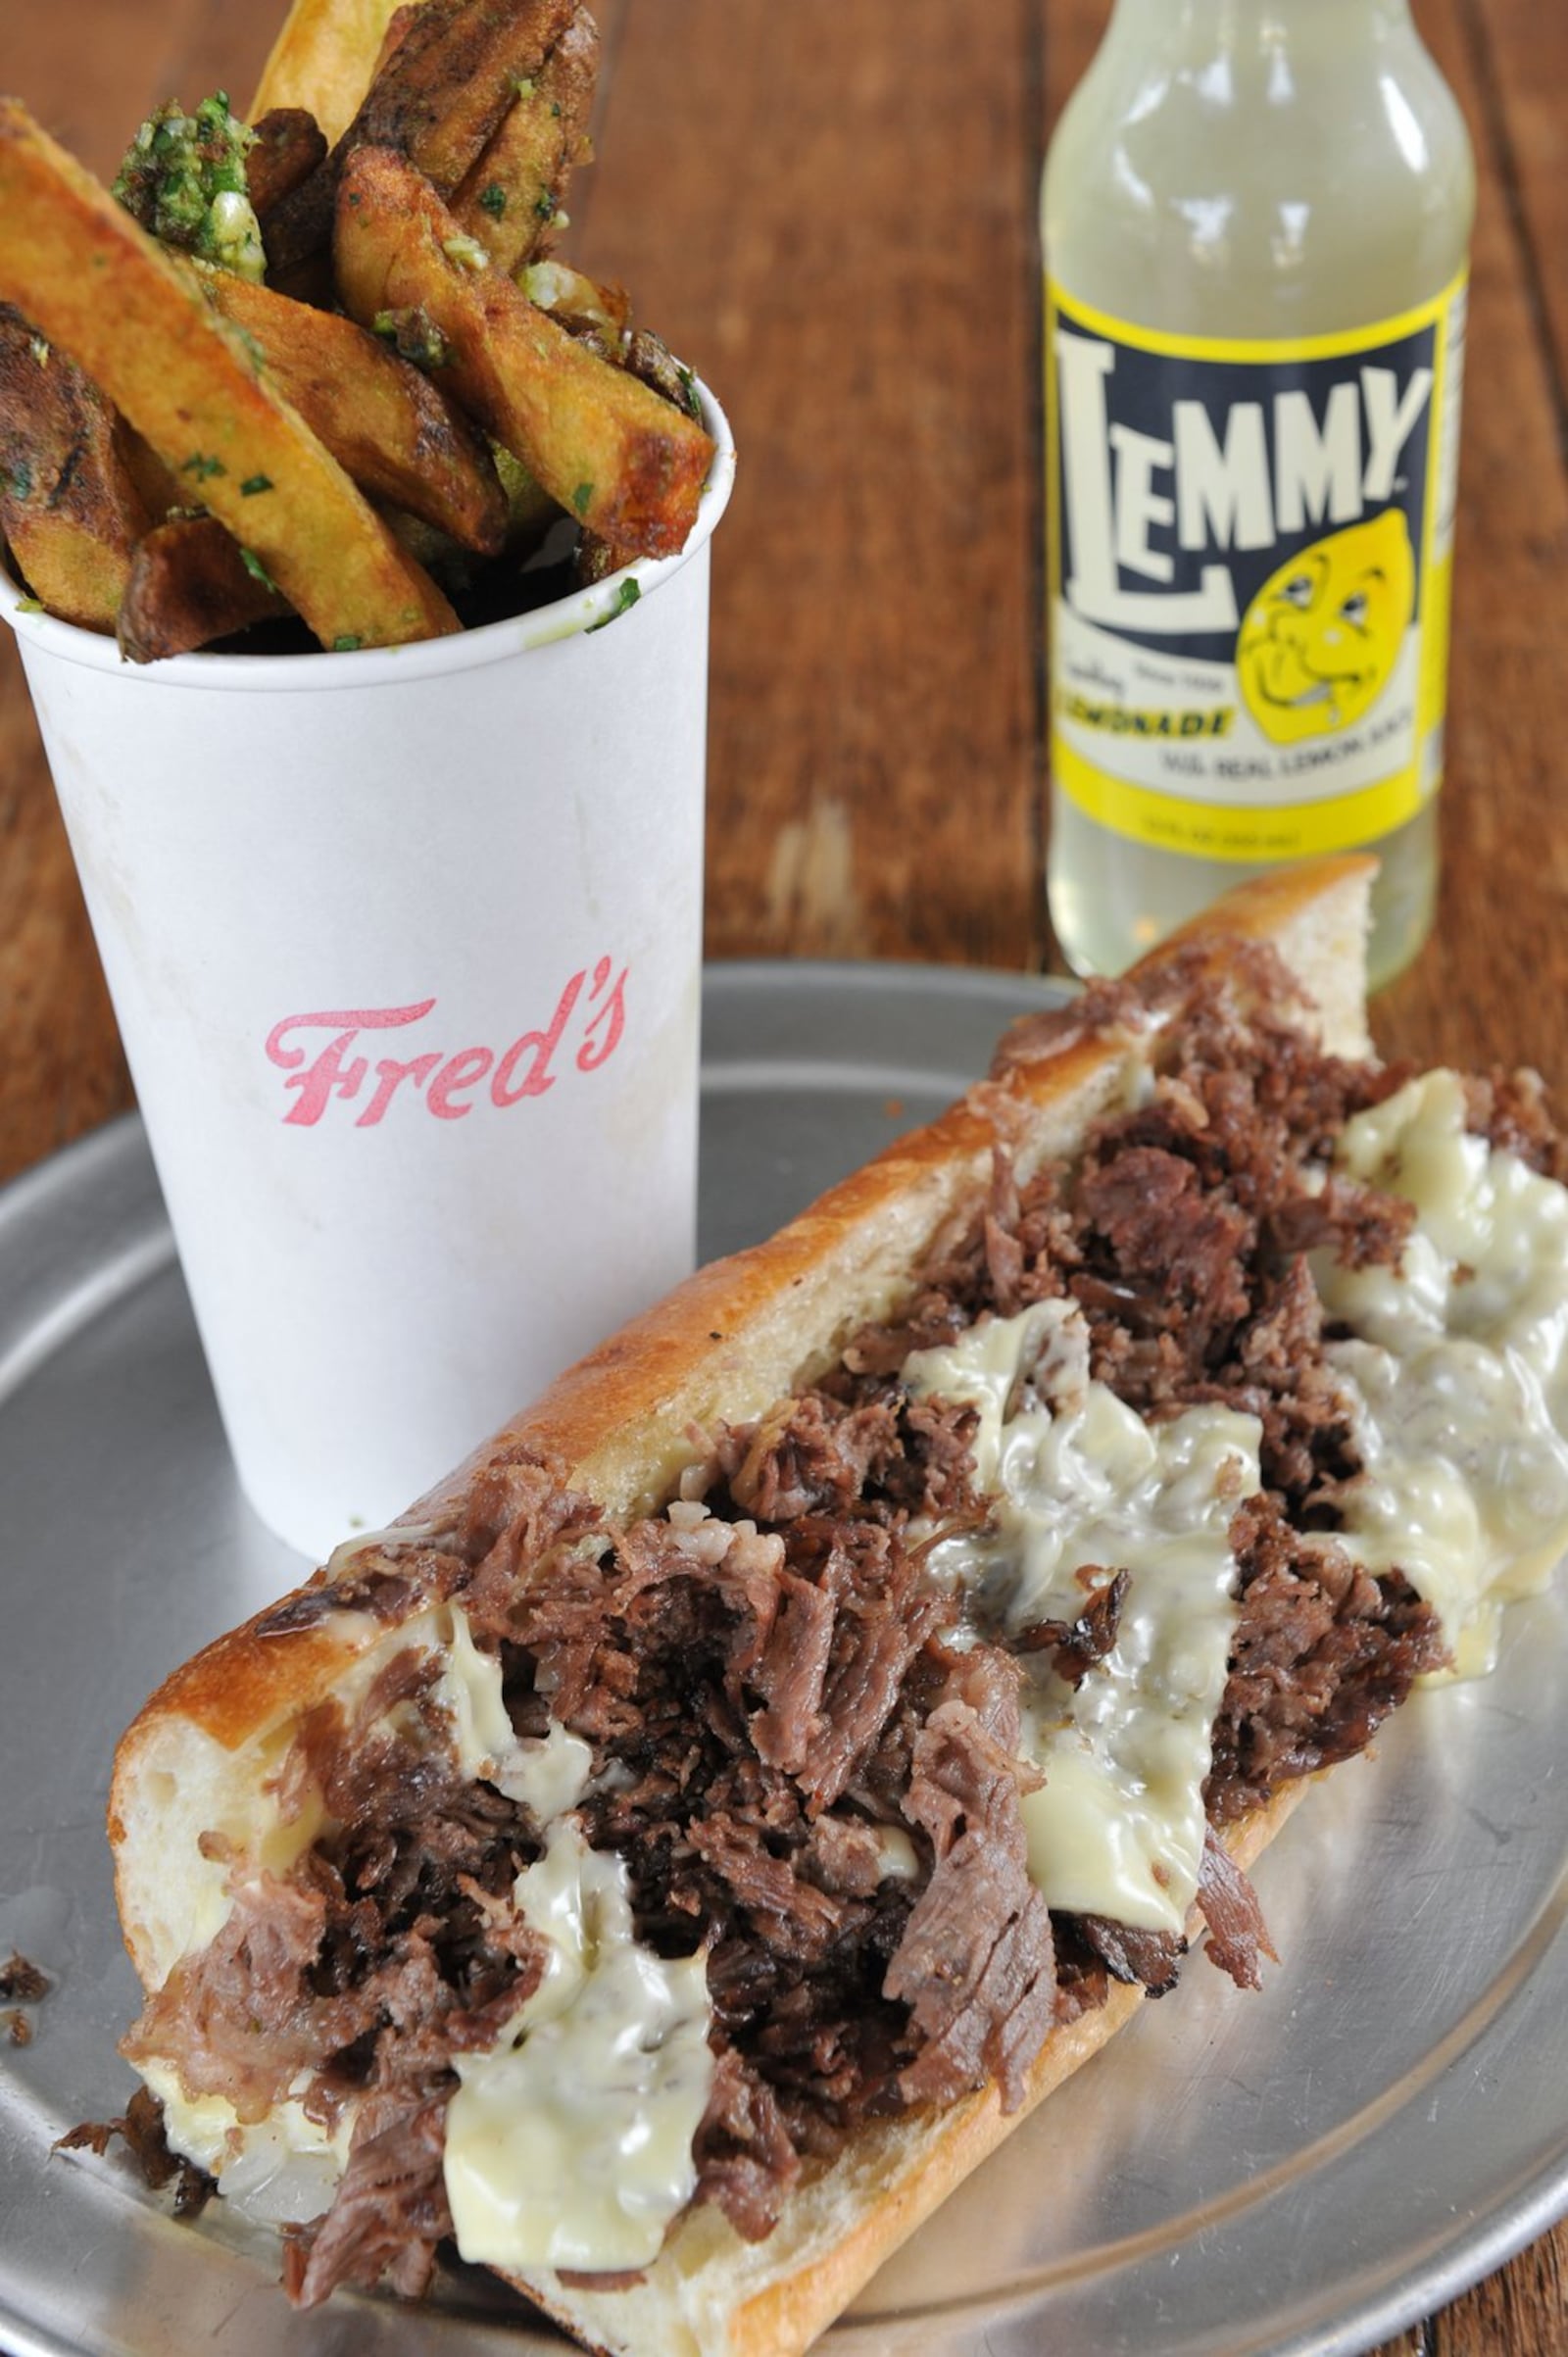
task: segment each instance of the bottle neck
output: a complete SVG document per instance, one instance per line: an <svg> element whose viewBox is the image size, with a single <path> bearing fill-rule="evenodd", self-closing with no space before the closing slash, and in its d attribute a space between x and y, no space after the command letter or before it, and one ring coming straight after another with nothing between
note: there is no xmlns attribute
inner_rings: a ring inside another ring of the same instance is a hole
<svg viewBox="0 0 1568 2357"><path fill-rule="evenodd" d="M1327 20L1342 27L1353 39L1375 40L1413 31L1408 0L1116 0L1110 29L1114 35L1125 31L1146 42L1153 35L1159 42L1192 53L1226 54L1286 46L1296 34L1308 33L1321 41Z"/></svg>

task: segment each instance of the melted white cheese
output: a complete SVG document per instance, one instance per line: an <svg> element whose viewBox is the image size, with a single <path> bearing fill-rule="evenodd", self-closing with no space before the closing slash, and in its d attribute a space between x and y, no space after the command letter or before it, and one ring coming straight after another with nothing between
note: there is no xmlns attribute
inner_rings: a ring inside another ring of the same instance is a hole
<svg viewBox="0 0 1568 2357"><path fill-rule="evenodd" d="M222 2193L250 2214L270 2223L312 2220L328 2209L347 2159L356 2107L346 2106L331 2133L306 2115L298 2092L283 2099L261 2123L241 2124L231 2101L220 2095L187 2096L172 2063L155 2057L139 2066L147 2085L163 2103L165 2130L170 2145L219 2180Z"/></svg>
<svg viewBox="0 0 1568 2357"><path fill-rule="evenodd" d="M545 1978L492 2052L455 2057L461 2084L446 2117L445 2179L460 2250L467 2260L507 2268L550 2267L601 2271L643 2267L656 2258L667 2226L696 2189L692 2144L712 2086L705 1956L665 1962L635 1940L622 1861L588 1849L573 1818L561 1818L551 1829L544 1856L516 1877L516 1908L552 1947Z"/></svg>
<svg viewBox="0 0 1568 2357"><path fill-rule="evenodd" d="M1089 1331L1077 1306L1056 1301L972 1327L954 1347L912 1354L903 1373L913 1392L972 1402L981 1416L974 1445L977 1483L994 1500L990 1530L940 1542L931 1551L932 1573L973 1590L983 1609L1014 1634L1041 1619L1075 1621L1109 1572L1130 1574L1114 1648L1072 1689L1043 1666L1024 1695L1025 1757L1045 1772L1044 1787L1023 1796L1031 1875L1052 1906L1179 1935L1196 1892L1204 1840L1202 1793L1236 1618L1229 1524L1240 1501L1259 1487L1257 1420L1218 1406L1201 1406L1152 1428L1089 1376Z"/></svg>
<svg viewBox="0 0 1568 2357"><path fill-rule="evenodd" d="M1327 1252L1314 1255L1314 1274L1326 1310L1354 1329L1355 1339L1329 1345L1327 1355L1355 1411L1355 1435L1365 1469L1345 1499L1344 1543L1374 1574L1399 1567L1440 1615L1459 1675L1483 1675L1494 1664L1503 1603L1542 1588L1568 1542L1568 1191L1465 1131L1465 1095L1457 1075L1439 1069L1348 1123L1336 1158L1348 1173L1413 1202L1418 1218L1397 1268L1345 1269Z"/></svg>
<svg viewBox="0 0 1568 2357"><path fill-rule="evenodd" d="M464 1775L488 1782L528 1810L541 1828L577 1803L587 1787L592 1767L592 1747L553 1718L544 1738L516 1738L504 1701L501 1660L476 1648L465 1611L450 1606L452 1633L441 1677L434 1690L434 1698L450 1714L457 1764Z"/></svg>
<svg viewBox="0 0 1568 2357"><path fill-rule="evenodd" d="M917 1881L921 1871L919 1856L911 1837L900 1828L889 1825L879 1825L874 1829L878 1853L878 1879L884 1881Z"/></svg>

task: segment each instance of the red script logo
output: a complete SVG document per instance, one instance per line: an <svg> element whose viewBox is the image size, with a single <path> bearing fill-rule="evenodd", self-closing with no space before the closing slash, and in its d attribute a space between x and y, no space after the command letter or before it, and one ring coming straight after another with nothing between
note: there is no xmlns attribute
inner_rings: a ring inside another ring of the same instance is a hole
<svg viewBox="0 0 1568 2357"><path fill-rule="evenodd" d="M560 1076L557 1066L567 1058L578 1071L590 1074L608 1061L619 1045L625 1028L624 995L629 968L615 973L610 956L572 975L562 989L548 1026L524 1032L500 1053L478 1044L449 1052L437 1047L411 1056L371 1057L360 1048L362 1035L409 1030L435 1012L435 998L396 1007L298 1012L284 1017L268 1034L265 1053L271 1063L289 1075L283 1085L295 1098L282 1119L290 1125L318 1124L334 1097L361 1104L354 1126L380 1125L398 1093L416 1099L436 1119L464 1119L484 1095L500 1109L548 1093ZM294 1044L292 1034L330 1033L310 1061L308 1047Z"/></svg>

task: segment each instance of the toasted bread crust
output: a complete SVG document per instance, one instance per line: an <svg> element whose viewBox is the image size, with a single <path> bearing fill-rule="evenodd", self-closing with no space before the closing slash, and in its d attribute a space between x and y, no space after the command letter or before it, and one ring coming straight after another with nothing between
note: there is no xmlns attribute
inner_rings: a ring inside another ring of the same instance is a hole
<svg viewBox="0 0 1568 2357"><path fill-rule="evenodd" d="M887 1312L947 1222L985 1178L994 1146L1023 1140L1028 1162L1069 1151L1141 1067L1156 1023L1133 1012L1089 1031L1069 1020L1036 1053L853 1174L768 1241L705 1269L579 1362L401 1519L408 1533L451 1519L485 1469L527 1449L553 1459L570 1484L617 1515L656 1509L695 1452L690 1428L745 1420L825 1369L857 1327ZM1089 2058L1138 2008L1141 1990L1114 1989L1107 2005L1052 2036L1034 2066L1024 2109L1004 2118L993 2087L937 2114L878 2127L795 2198L767 2243L746 2246L713 2210L688 2212L641 2284L621 2293L570 2291L547 2275L519 2285L591 2345L678 2357L786 2357L807 2347L877 2268L1039 2100ZM385 1623L350 1612L266 1634L260 1616L175 1671L148 1703L118 1751L109 1819L126 1941L145 1983L154 1988L174 1961L149 1920L165 1858L157 1817L161 1776L243 1784L247 1758L389 1635ZM1348 1054L1365 1052L1361 952L1372 861L1347 858L1250 884L1147 958L1132 977L1149 1004L1159 1004L1162 984L1235 961L1237 942L1273 944L1313 997L1324 1045ZM1244 1867L1266 1844L1305 1789L1299 1784L1227 1833L1227 1844Z"/></svg>

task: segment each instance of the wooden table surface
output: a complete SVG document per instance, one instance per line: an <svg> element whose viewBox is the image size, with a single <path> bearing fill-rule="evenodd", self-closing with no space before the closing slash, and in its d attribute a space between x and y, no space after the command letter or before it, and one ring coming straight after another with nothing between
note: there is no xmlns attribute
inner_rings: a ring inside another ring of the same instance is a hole
<svg viewBox="0 0 1568 2357"><path fill-rule="evenodd" d="M1044 818L1037 194L1044 138L1104 23L1101 0L596 0L607 41L598 166L573 187L570 253L636 291L640 311L721 393L743 451L740 486L714 551L709 898L710 953L870 957L1038 967L1054 960L1041 887ZM1568 14L1557 0L1417 0L1417 16L1469 118L1480 172L1458 551L1443 905L1434 941L1375 1009L1384 1050L1465 1063L1525 1056L1568 1085L1568 839L1555 800L1568 786ZM21 1171L133 1101L15 655L0 649L0 1177ZM274 21L255 0L0 0L0 76L97 171L110 172L138 115L161 96L251 88ZM1386 2357L1563 2357L1568 2350L1568 2228L1560 2228L1454 2305L1391 2345Z"/></svg>

